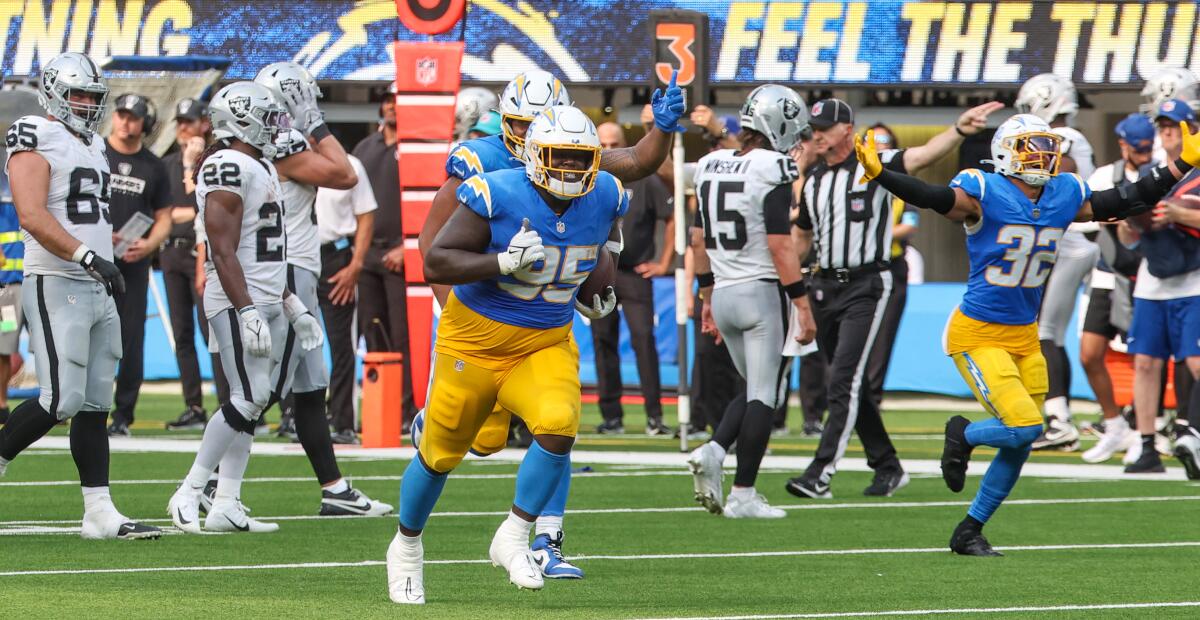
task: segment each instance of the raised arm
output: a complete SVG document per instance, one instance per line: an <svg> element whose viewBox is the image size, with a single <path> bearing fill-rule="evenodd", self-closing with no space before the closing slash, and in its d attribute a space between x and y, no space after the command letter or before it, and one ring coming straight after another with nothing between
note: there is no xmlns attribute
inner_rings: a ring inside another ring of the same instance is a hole
<svg viewBox="0 0 1200 620"><path fill-rule="evenodd" d="M936 162L957 148L962 142L964 137L980 133L986 126L988 115L1004 107L1002 103L990 102L975 107L963 112L953 125L931 139L926 144L905 149L903 154L905 169L910 172L916 172Z"/></svg>
<svg viewBox="0 0 1200 620"><path fill-rule="evenodd" d="M301 150L276 161L275 165L280 174L295 181L308 185L342 190L351 189L357 184L358 178L343 147L333 135L326 132L312 150Z"/></svg>
<svg viewBox="0 0 1200 620"><path fill-rule="evenodd" d="M917 207L929 209L941 214L952 221L966 221L977 220L981 215L981 207L978 201L959 188L930 184L909 175L886 169L880 160L875 147L873 131L868 131L865 141L861 136L855 136L855 146L858 159L864 169L864 176L861 183L874 180L896 197Z"/></svg>
<svg viewBox="0 0 1200 620"><path fill-rule="evenodd" d="M1182 138L1182 150L1178 160L1153 168L1136 182L1111 189L1093 193L1077 214L1076 221L1113 221L1144 213L1154 208L1158 201L1170 191L1178 181L1200 163L1200 134L1192 134L1186 122L1181 122Z"/></svg>
<svg viewBox="0 0 1200 620"><path fill-rule="evenodd" d="M624 182L634 181L648 176L656 172L666 159L671 147L671 136L678 128L678 122L685 110L682 91L676 84L677 71L672 74L670 82L665 92L656 90L651 100L654 117L654 127L633 147L607 150L602 153L600 167Z"/></svg>

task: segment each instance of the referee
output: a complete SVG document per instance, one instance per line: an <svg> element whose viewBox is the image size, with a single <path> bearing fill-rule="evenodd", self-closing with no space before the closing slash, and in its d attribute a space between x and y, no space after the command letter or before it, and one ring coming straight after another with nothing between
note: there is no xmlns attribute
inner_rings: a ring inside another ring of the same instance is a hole
<svg viewBox="0 0 1200 620"><path fill-rule="evenodd" d="M799 230L798 249L803 259L812 247L817 268L808 292L816 321L818 347L829 363L827 399L829 412L816 455L803 475L788 480L787 491L801 498L831 498L830 481L847 446L851 430L857 430L865 449L868 465L876 472L872 483L863 493L869 496L888 496L909 482L882 422L879 402L865 377L867 362L894 286L890 268L892 237L892 196L874 181L860 183L864 171L855 156L853 109L839 99L826 99L813 104L810 123L814 130L813 144L819 158L804 183L796 226ZM920 147L880 152L881 160L888 169L909 173L925 168L956 149L965 137L983 131L988 115L1004 106L993 102L964 111L955 124Z"/></svg>

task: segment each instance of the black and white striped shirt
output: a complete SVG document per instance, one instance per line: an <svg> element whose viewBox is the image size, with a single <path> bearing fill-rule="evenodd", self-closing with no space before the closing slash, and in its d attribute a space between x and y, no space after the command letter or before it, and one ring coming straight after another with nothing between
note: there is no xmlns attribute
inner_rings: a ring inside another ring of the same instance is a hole
<svg viewBox="0 0 1200 620"><path fill-rule="evenodd" d="M796 226L813 233L813 251L820 269L851 269L872 265L883 266L889 263L892 238L892 195L876 182L858 183L865 171L852 152L842 163L831 165L822 160L810 168L801 195L800 211L796 221ZM888 150L878 154L885 167L904 174L903 150Z"/></svg>

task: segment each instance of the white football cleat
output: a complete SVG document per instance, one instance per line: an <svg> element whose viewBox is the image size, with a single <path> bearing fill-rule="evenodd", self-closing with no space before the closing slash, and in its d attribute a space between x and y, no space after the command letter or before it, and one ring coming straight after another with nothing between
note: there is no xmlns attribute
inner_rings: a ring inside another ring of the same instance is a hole
<svg viewBox="0 0 1200 620"><path fill-rule="evenodd" d="M1082 460L1088 463L1100 463L1109 460L1115 453L1128 450L1139 441L1138 435L1130 429L1126 420L1121 415L1104 421L1104 431L1100 436L1098 442L1094 446L1083 453Z"/></svg>
<svg viewBox="0 0 1200 620"><path fill-rule="evenodd" d="M732 492L726 501L723 513L725 517L734 519L743 518L772 519L784 518L787 513L782 509L770 506L764 496L756 493L747 498L738 499Z"/></svg>
<svg viewBox="0 0 1200 620"><path fill-rule="evenodd" d="M232 532L265 533L274 532L279 529L279 524L260 521L248 517L244 507L239 500L218 497L208 512L205 520L204 529L208 531L219 532Z"/></svg>
<svg viewBox="0 0 1200 620"><path fill-rule="evenodd" d="M688 464L693 476L695 500L702 504L706 510L713 514L720 515L723 510L723 475L722 464L711 442L706 442L692 452L688 459Z"/></svg>
<svg viewBox="0 0 1200 620"><path fill-rule="evenodd" d="M1137 435L1137 439L1126 451L1122 459L1122 465L1129 465L1136 462L1140 459L1142 451L1142 444L1140 435Z"/></svg>
<svg viewBox="0 0 1200 620"><path fill-rule="evenodd" d="M131 520L120 513L109 501L103 506L93 510L85 510L81 530L81 538L97 540L108 539L133 540L144 539L157 539L162 535L162 531L156 527L144 525Z"/></svg>
<svg viewBox="0 0 1200 620"><path fill-rule="evenodd" d="M186 482L177 489L168 504L167 511L176 528L186 533L201 534L201 528L199 520L200 493L187 488Z"/></svg>
<svg viewBox="0 0 1200 620"><path fill-rule="evenodd" d="M513 537L503 523L494 536L489 549L489 556L494 566L504 568L508 573L510 582L519 588L535 590L541 589L544 585L544 578L529 547L528 539L523 540Z"/></svg>
<svg viewBox="0 0 1200 620"><path fill-rule="evenodd" d="M1047 417L1044 430L1032 445L1032 450L1042 450L1051 449L1065 451L1074 451L1078 449L1080 432L1069 418L1064 420L1052 415Z"/></svg>
<svg viewBox="0 0 1200 620"><path fill-rule="evenodd" d="M386 558L389 597L396 604L424 605L425 601L423 582L423 544L420 537L415 538L415 544L408 542L398 530L387 551Z"/></svg>

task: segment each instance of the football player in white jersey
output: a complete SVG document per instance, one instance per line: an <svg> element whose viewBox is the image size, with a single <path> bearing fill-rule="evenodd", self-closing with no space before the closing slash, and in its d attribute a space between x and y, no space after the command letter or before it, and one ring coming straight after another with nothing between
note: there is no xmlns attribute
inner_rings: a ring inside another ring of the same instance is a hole
<svg viewBox="0 0 1200 620"><path fill-rule="evenodd" d="M160 537L160 529L130 521L113 506L109 489L109 442L105 426L111 404L114 373L121 355L120 322L112 295L125 290L124 280L113 262L112 226L109 213L110 173L102 142L94 133L104 114L108 88L99 68L86 54L63 53L44 64L38 81L39 99L48 116L26 116L15 120L7 132L7 171L25 242L23 311L29 322L30 347L35 355L40 394L19 404L0 433L0 476L14 457L62 421L71 420L70 447L80 476L84 505L81 536L90 539L132 539Z"/></svg>
<svg viewBox="0 0 1200 620"><path fill-rule="evenodd" d="M1057 261L1047 283L1038 322L1039 339L1048 368L1049 386L1044 406L1046 418L1045 430L1033 444L1033 449L1051 449L1074 450L1078 448L1079 432L1073 423L1069 407L1070 363L1064 346L1068 324L1074 312L1080 286L1095 266L1099 256L1099 247L1085 237L1079 225L1071 224L1057 245ZM1085 180L1095 171L1092 147L1082 133L1071 126L1080 106L1075 87L1071 81L1054 74L1042 74L1032 78L1023 85L1014 104L1018 112L1034 114L1050 124L1052 132L1062 137L1062 154L1061 172L1077 172Z"/></svg>
<svg viewBox="0 0 1200 620"><path fill-rule="evenodd" d="M301 300L286 289L286 237L282 188L271 160L276 154L275 140L288 121L287 111L267 88L251 82L237 82L220 89L209 106L216 141L197 166L197 216L207 234L208 256L204 306L214 342L230 381L230 399L208 423L193 466L167 506L176 528L189 533L200 533L199 510L201 493L214 469L221 466L216 495L205 521L205 530L232 532L267 532L277 530L279 525L248 518L240 501L240 488L249 457L255 424L274 392L284 393L290 388L290 373L281 372L290 323L296 343L304 350L317 349L323 342L323 331Z"/></svg>
<svg viewBox="0 0 1200 620"><path fill-rule="evenodd" d="M1147 79L1141 93L1144 101L1139 107L1139 111L1153 121L1157 115L1162 104L1173 99L1185 100L1194 112L1200 113L1200 81L1194 72L1187 68L1176 67L1161 70ZM1160 139L1156 134L1153 147L1152 161L1168 161L1168 157Z"/></svg>
<svg viewBox="0 0 1200 620"><path fill-rule="evenodd" d="M352 189L359 181L342 145L330 132L317 105L321 93L314 79L304 67L294 62L279 62L263 67L254 81L267 88L288 110L293 126L278 137L275 161L286 207L284 217L287 246L287 289L315 313L319 311L318 288L321 260L314 205L317 187ZM350 486L340 473L328 428L325 394L329 379L322 348L303 351L294 346L295 330L289 328L283 363L276 386L290 373L296 431L322 489L322 497L319 514L323 516L382 515L392 511L392 506L373 500ZM286 398L289 394L276 392L271 400Z"/></svg>
<svg viewBox="0 0 1200 620"><path fill-rule="evenodd" d="M695 182L698 200L698 228L692 235L695 267L703 300L702 319L706 333L720 331L738 371L746 381L746 407L742 415L726 413L712 440L697 448L689 457L697 499L711 512L731 518L783 518L785 511L770 506L753 488L770 437L773 414L783 395L783 350L790 323L790 310L798 313L800 329L796 336L801 343L812 342L817 332L806 294L799 258L793 244L789 214L792 200L791 187L800 174L789 152L808 130L808 106L791 88L772 84L757 87L742 106L740 148L713 151L696 164ZM736 440L738 467L729 497L723 503L722 466L726 451Z"/></svg>

